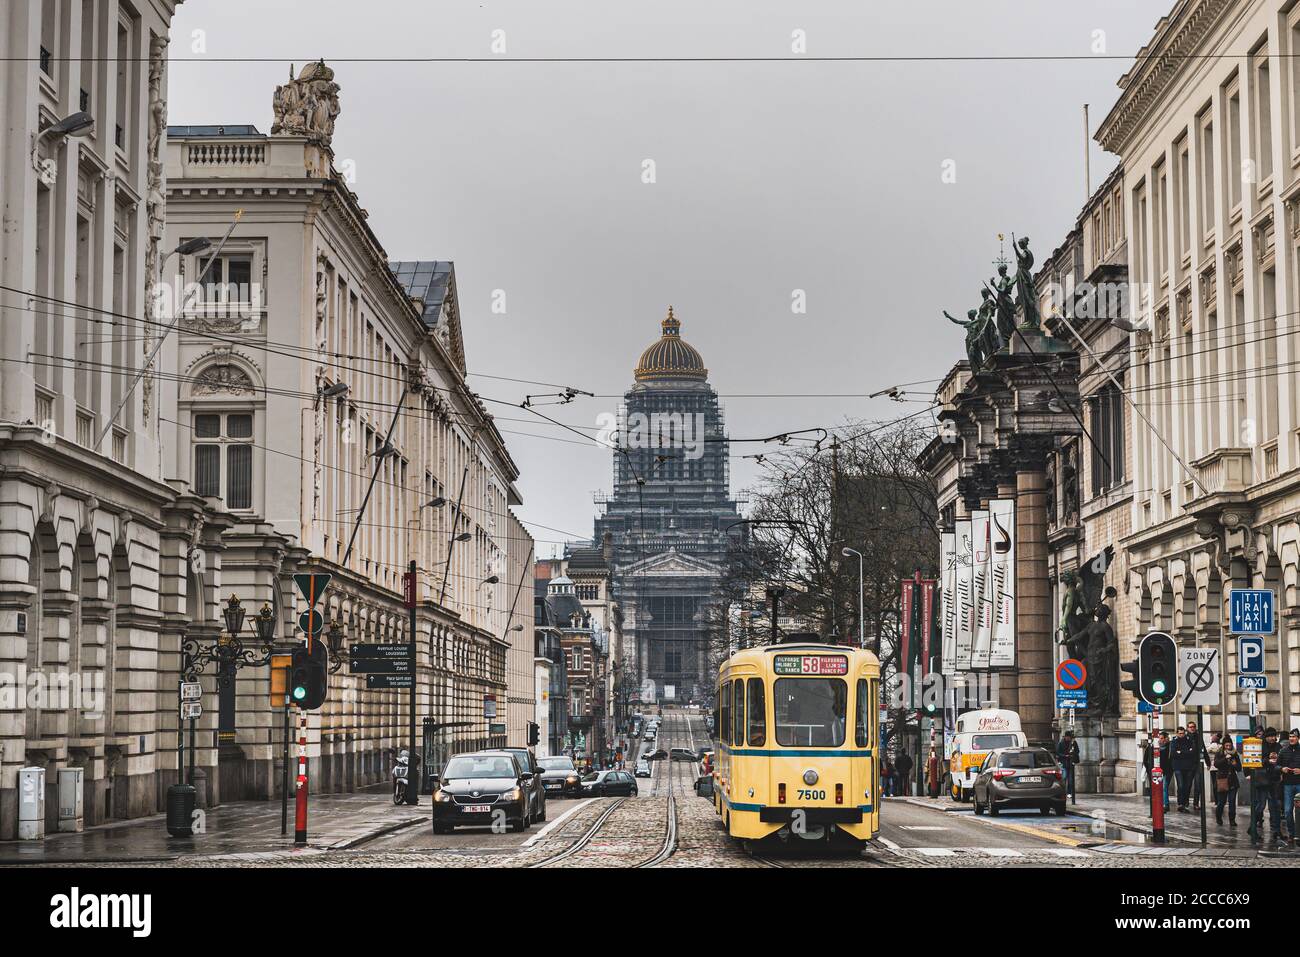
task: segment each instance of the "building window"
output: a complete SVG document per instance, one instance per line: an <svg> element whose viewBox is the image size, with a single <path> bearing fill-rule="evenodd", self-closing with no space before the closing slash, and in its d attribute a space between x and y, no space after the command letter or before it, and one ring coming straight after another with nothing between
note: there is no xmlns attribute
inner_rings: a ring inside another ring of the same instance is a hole
<svg viewBox="0 0 1300 957"><path fill-rule="evenodd" d="M1094 497L1124 481L1124 427L1123 398L1113 385L1108 385L1097 392L1090 400L1090 432L1092 440L1092 493Z"/></svg>
<svg viewBox="0 0 1300 957"><path fill-rule="evenodd" d="M1268 56L1259 56L1255 62L1253 99L1255 106L1253 118L1254 124L1254 134L1252 139L1256 172L1255 182L1263 184L1272 178L1272 136L1270 70Z"/></svg>
<svg viewBox="0 0 1300 957"><path fill-rule="evenodd" d="M233 510L247 510L253 507L252 490L253 415L249 413L201 413L194 416L194 488L197 495L222 498L227 508Z"/></svg>
<svg viewBox="0 0 1300 957"><path fill-rule="evenodd" d="M217 258L207 257L199 260L197 274L202 280L199 292L199 301L207 303L227 303L252 304L252 255L224 255Z"/></svg>

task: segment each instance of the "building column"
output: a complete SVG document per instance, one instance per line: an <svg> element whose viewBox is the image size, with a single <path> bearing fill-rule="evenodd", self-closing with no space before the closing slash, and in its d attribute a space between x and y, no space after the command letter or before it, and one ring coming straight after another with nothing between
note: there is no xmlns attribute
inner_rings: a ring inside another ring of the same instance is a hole
<svg viewBox="0 0 1300 957"><path fill-rule="evenodd" d="M1051 728L1053 719L1051 601L1048 573L1045 463L1040 455L1032 455L1022 462L1016 474L1016 571L1017 703L1023 729L1031 745L1049 746L1052 742Z"/></svg>

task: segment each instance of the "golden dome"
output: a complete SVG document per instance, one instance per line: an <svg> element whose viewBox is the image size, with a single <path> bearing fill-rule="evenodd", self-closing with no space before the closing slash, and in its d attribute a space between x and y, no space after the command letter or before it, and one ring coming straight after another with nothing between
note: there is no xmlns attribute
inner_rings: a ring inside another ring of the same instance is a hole
<svg viewBox="0 0 1300 957"><path fill-rule="evenodd" d="M643 352L635 370L635 380L688 378L702 380L707 379L707 371L699 352L680 338L680 322L676 319L670 305L667 317L662 323L662 338Z"/></svg>

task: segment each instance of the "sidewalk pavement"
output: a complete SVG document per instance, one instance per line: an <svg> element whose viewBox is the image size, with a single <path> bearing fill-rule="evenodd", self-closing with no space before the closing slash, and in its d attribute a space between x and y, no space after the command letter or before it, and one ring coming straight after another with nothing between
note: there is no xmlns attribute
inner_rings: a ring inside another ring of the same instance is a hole
<svg viewBox="0 0 1300 957"><path fill-rule="evenodd" d="M1030 827L1055 832L1065 832L1082 840L1079 846L1096 851L1125 854L1167 854L1199 856L1252 858L1261 856L1300 860L1300 852L1275 844L1252 844L1247 831L1249 824L1249 805L1238 807L1237 828L1215 823L1212 804L1207 811L1207 842L1204 848L1200 845L1200 813L1190 807L1187 813L1179 813L1176 803L1165 817L1166 845L1153 845L1149 796L1130 794L1081 794L1077 805L1069 804L1067 817L1034 818L1023 821ZM906 797L901 800L942 811L973 813L972 805L956 803L948 798Z"/></svg>
<svg viewBox="0 0 1300 957"><path fill-rule="evenodd" d="M127 864L222 855L253 856L281 856L287 854L319 853L356 846L386 833L430 820L429 797L422 795L420 806L394 806L388 788L349 794L314 794L309 797L308 844L300 849L294 846L294 805L289 806L287 835L281 836L281 803L277 801L236 801L206 810L192 838L173 838L166 831L164 814L104 824L75 833L47 833L43 841L0 841L0 866L22 864L103 863Z"/></svg>

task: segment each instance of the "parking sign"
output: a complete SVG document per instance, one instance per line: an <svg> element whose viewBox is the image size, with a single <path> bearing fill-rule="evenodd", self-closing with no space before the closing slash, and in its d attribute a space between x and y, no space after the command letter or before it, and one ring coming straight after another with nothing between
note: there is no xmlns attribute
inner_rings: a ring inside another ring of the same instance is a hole
<svg viewBox="0 0 1300 957"><path fill-rule="evenodd" d="M1274 612L1276 595L1272 589L1233 589L1230 593L1230 630L1232 634L1273 634L1275 627Z"/></svg>
<svg viewBox="0 0 1300 957"><path fill-rule="evenodd" d="M1257 675L1264 673L1265 663L1265 651L1264 640L1262 636L1253 635L1238 637L1238 673L1245 675Z"/></svg>

